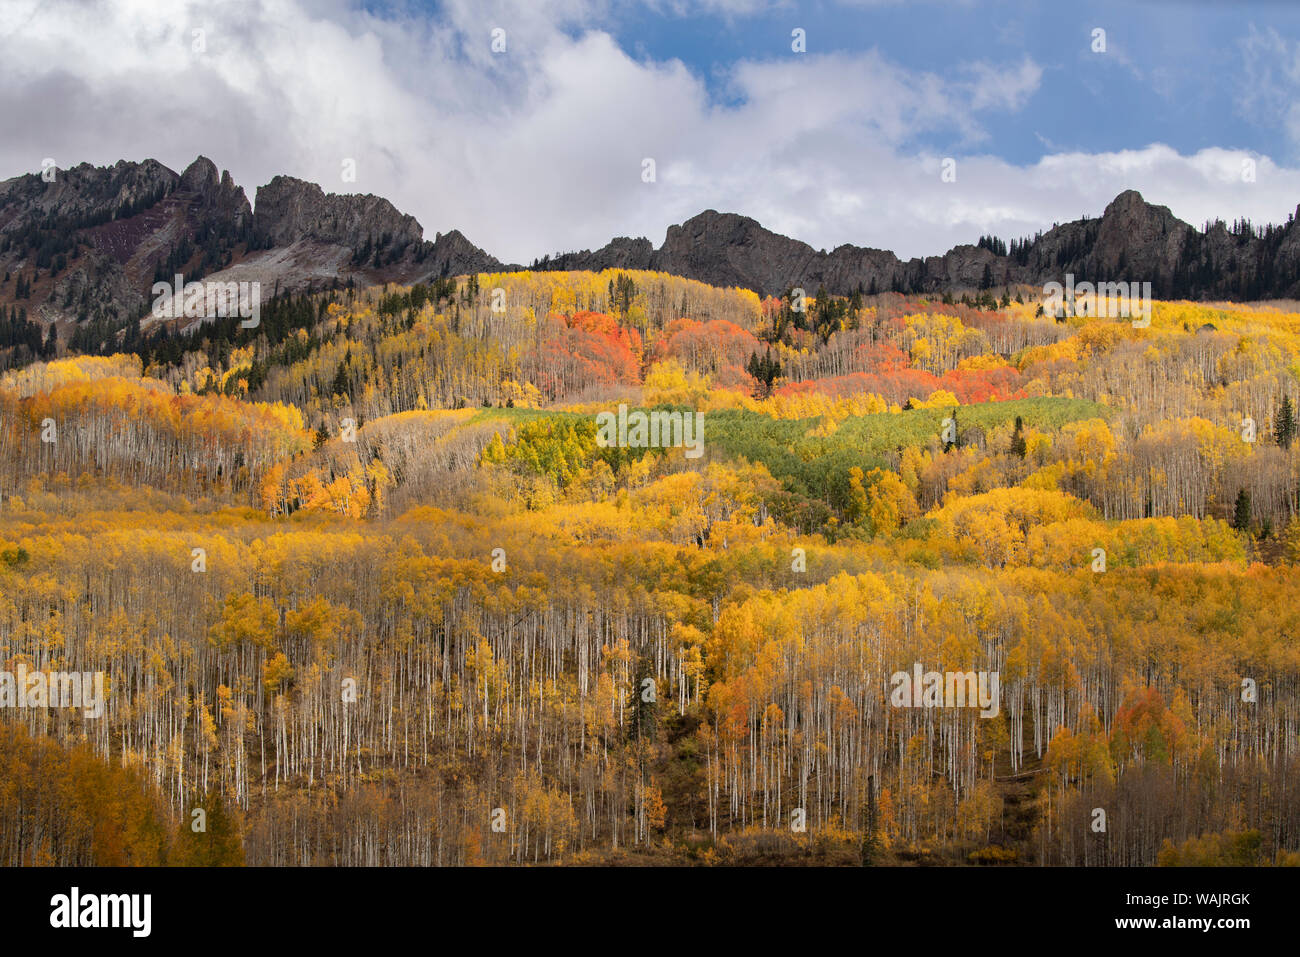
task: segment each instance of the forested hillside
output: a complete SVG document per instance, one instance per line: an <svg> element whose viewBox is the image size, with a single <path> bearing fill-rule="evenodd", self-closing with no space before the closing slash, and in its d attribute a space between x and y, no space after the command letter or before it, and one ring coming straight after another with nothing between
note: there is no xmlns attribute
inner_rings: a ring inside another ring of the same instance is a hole
<svg viewBox="0 0 1300 957"><path fill-rule="evenodd" d="M114 356L65 355L7 371L0 380L0 670L103 672L109 700L103 718L67 708L0 708L0 862L15 863L482 864L663 863L1021 864L1300 863L1300 528L1296 413L1300 306L1155 302L1149 326L1082 313L1053 318L1024 286L984 291L976 301L882 295L768 297L649 271L483 273L425 284L276 297L253 329L221 319L185 336L161 327ZM890 677L914 669L999 675L996 715L965 707L898 707ZM605 442L600 420L621 407L701 422L699 458L680 443ZM115 795L103 808L86 797L96 787Z"/></svg>

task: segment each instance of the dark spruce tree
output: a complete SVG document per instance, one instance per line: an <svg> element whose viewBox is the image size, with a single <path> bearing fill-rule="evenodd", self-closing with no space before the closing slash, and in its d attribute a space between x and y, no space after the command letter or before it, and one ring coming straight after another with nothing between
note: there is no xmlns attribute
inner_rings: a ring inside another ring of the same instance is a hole
<svg viewBox="0 0 1300 957"><path fill-rule="evenodd" d="M1289 449L1296 436L1297 426L1294 407L1290 395L1284 394L1277 417L1274 430L1276 443L1285 449Z"/></svg>
<svg viewBox="0 0 1300 957"><path fill-rule="evenodd" d="M1248 490L1242 488L1239 492L1235 502L1232 525L1237 531L1248 532L1251 524L1251 497Z"/></svg>
<svg viewBox="0 0 1300 957"><path fill-rule="evenodd" d="M1013 433L1010 444L1010 451L1021 459L1025 458L1027 451L1027 445L1023 433L1023 422L1021 416L1016 416Z"/></svg>

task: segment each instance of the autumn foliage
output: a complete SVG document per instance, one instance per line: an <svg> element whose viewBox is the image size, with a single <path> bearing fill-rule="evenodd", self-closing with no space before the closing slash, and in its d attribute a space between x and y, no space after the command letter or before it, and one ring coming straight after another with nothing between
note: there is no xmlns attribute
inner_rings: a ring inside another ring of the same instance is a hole
<svg viewBox="0 0 1300 957"><path fill-rule="evenodd" d="M126 356L65 358L9 371L0 381L0 672L24 667L103 672L111 694L103 720L64 708L0 709L0 861L13 864L416 865L771 862L1116 865L1297 862L1300 770L1299 449L1294 441L1300 315L1270 308L1157 302L1149 329L1083 317L1058 322L1023 302L992 310L890 294L795 304L648 272L480 274L413 287L323 292L299 304L297 326L227 344L196 337L165 362ZM896 706L890 676L914 668L999 674L998 712ZM703 451L601 445L594 416L617 408L703 415ZM208 838L190 840L189 814L208 811ZM1105 835L1091 828L1096 808L1109 814Z"/></svg>

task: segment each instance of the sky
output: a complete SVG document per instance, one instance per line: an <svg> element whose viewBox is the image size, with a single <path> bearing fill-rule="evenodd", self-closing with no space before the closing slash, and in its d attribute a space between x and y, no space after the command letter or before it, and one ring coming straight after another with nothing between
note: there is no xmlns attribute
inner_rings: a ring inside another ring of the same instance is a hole
<svg viewBox="0 0 1300 957"><path fill-rule="evenodd" d="M658 246L668 227L707 209L740 213L822 250L846 243L893 250L903 257L938 254L990 232L1009 240L1102 210L1119 192L1131 188L1197 226L1215 218L1284 223L1300 203L1300 4L1182 0L1067 3L1012 0L820 0L808 3L749 0L222 0L0 0L0 179L39 170L47 157L62 167L154 158L180 173L200 153L230 172L250 197L277 173L312 180L329 192L379 194L419 220L428 239L453 228L508 263L602 245L615 236L645 236Z"/></svg>

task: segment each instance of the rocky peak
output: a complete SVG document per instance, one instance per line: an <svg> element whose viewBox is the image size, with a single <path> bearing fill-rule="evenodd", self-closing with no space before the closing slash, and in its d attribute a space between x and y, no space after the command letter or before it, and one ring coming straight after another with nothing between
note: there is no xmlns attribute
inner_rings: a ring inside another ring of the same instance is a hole
<svg viewBox="0 0 1300 957"><path fill-rule="evenodd" d="M243 189L235 184L228 170L218 174L218 167L206 157L200 155L181 175L178 186L178 190L191 193L198 197L199 205L208 211L207 217L228 220L238 228L251 219L252 210Z"/></svg>
<svg viewBox="0 0 1300 957"><path fill-rule="evenodd" d="M1117 196L1106 208L1099 223L1093 248L1091 271L1099 280L1122 281L1129 279L1151 281L1170 276L1179 260L1190 227L1176 218L1167 207L1148 204L1136 190L1127 190Z"/></svg>
<svg viewBox="0 0 1300 957"><path fill-rule="evenodd" d="M221 186L218 168L209 158L199 155L181 175L180 182L180 187L200 193L206 193Z"/></svg>
<svg viewBox="0 0 1300 957"><path fill-rule="evenodd" d="M456 229L446 233L438 234L434 243L425 245L425 254L422 261L423 271L420 276L421 282L434 278L452 276L488 271L496 271L504 268L499 261L475 245Z"/></svg>
<svg viewBox="0 0 1300 957"><path fill-rule="evenodd" d="M654 248L651 242L645 238L616 237L605 246L595 251L587 250L565 254L550 261L546 268L560 270L579 270L602 271L606 269L650 269Z"/></svg>
<svg viewBox="0 0 1300 957"><path fill-rule="evenodd" d="M709 209L677 226L669 227L663 244L652 260L654 269L700 278L719 285L751 288L763 294L778 293L803 274L820 273L826 256L804 243L770 231L751 218L731 213L722 213Z"/></svg>

